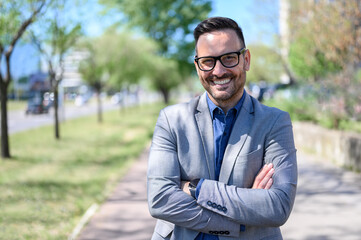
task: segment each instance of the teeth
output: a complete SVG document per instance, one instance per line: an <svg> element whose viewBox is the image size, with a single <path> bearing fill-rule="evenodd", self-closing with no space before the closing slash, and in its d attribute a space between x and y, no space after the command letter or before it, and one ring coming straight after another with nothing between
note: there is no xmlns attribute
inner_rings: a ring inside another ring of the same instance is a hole
<svg viewBox="0 0 361 240"><path fill-rule="evenodd" d="M225 84L231 81L229 80L231 79L224 79L226 80L214 81L215 84L220 85Z"/></svg>

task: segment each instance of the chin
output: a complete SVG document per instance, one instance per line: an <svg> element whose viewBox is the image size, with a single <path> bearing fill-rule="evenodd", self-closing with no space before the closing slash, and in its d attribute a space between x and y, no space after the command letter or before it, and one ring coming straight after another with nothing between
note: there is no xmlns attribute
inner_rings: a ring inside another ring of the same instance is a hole
<svg viewBox="0 0 361 240"><path fill-rule="evenodd" d="M234 96L227 94L213 94L212 97L217 101L225 101L229 100Z"/></svg>

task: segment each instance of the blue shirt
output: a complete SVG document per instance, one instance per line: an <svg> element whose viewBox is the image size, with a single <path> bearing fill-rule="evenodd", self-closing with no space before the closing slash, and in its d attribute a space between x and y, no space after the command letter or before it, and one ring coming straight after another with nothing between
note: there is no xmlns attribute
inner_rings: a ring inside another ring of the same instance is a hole
<svg viewBox="0 0 361 240"><path fill-rule="evenodd" d="M215 164L215 178L218 182L223 158L233 126L242 106L245 97L245 93L244 93L238 103L225 114L222 109L216 106L210 99L207 93L207 101L213 123L214 148ZM203 233L199 233L195 240L219 240L218 236ZM197 191L196 198L198 196L203 180L201 180L197 186Z"/></svg>

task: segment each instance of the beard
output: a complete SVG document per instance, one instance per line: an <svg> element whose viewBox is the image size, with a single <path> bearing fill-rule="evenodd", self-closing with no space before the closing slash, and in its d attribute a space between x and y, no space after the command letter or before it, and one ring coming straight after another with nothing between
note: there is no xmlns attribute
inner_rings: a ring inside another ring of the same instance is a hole
<svg viewBox="0 0 361 240"><path fill-rule="evenodd" d="M213 99L220 103L222 103L230 101L234 98L241 92L243 92L244 82L243 84L242 78L246 77L242 75L246 73L245 72L239 76L229 73L227 73L219 77L212 75L207 77L205 80L206 83L203 86ZM216 85L215 86L214 81L221 80L224 79L230 79L230 85L228 82L223 88L222 85Z"/></svg>

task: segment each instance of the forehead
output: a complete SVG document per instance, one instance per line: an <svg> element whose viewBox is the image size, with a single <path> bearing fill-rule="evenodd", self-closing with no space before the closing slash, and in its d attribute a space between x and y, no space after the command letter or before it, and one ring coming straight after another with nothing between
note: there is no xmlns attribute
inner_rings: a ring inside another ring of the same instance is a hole
<svg viewBox="0 0 361 240"><path fill-rule="evenodd" d="M241 44L239 39L235 31L230 29L224 29L226 30L215 31L208 33L202 34L199 38L196 47L197 54L199 57L204 56L215 56L223 54L229 52L237 51L241 49Z"/></svg>

